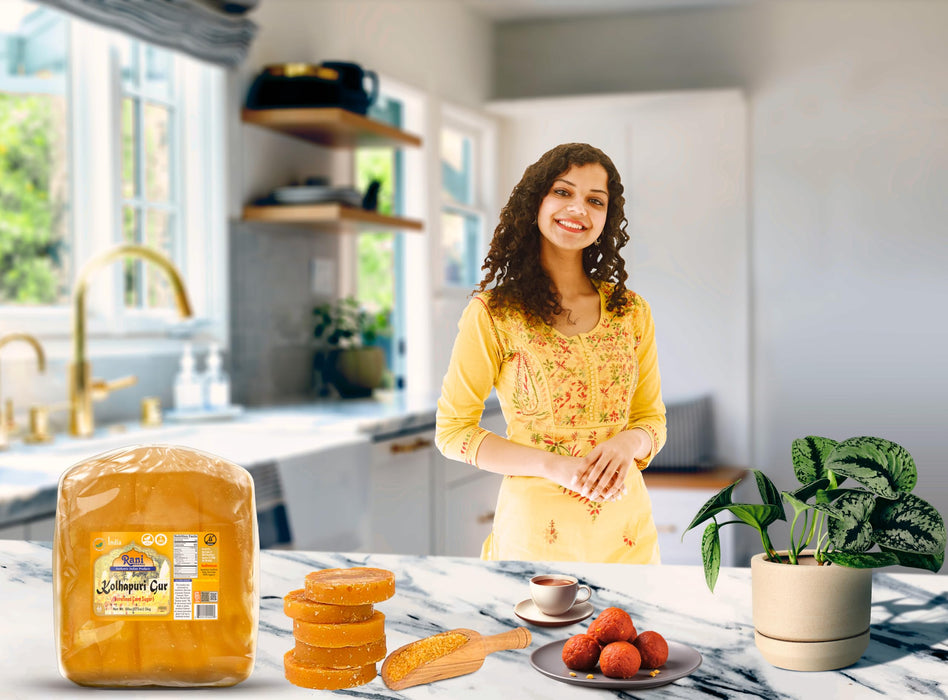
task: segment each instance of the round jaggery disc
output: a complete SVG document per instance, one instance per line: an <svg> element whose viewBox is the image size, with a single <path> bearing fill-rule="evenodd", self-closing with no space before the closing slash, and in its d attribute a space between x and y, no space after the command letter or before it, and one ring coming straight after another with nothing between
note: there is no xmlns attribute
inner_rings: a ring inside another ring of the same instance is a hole
<svg viewBox="0 0 948 700"><path fill-rule="evenodd" d="M305 597L304 589L297 589L284 596L284 612L288 617L308 622L333 624L365 621L372 616L374 609L373 604L347 606L319 603L312 601Z"/></svg>
<svg viewBox="0 0 948 700"><path fill-rule="evenodd" d="M328 668L302 662L295 658L295 650L291 649L284 654L284 667L286 679L294 685L307 688L331 690L349 688L365 684L374 679L377 673L376 665L373 663L362 666L346 668Z"/></svg>
<svg viewBox="0 0 948 700"><path fill-rule="evenodd" d="M326 569L309 573L305 579L305 597L315 602L348 606L379 603L392 597L395 591L395 575L390 571L378 568L362 567L353 567L345 569Z"/></svg>
<svg viewBox="0 0 948 700"><path fill-rule="evenodd" d="M318 647L333 648L357 646L375 642L384 637L384 623L385 617L383 613L375 611L369 619L361 622L334 624L311 623L293 619L293 633L296 640Z"/></svg>
<svg viewBox="0 0 948 700"><path fill-rule="evenodd" d="M383 660L387 654L386 641L384 635L380 640L363 645L332 648L312 646L297 639L295 649L295 658L300 662L322 667L339 668L361 666Z"/></svg>

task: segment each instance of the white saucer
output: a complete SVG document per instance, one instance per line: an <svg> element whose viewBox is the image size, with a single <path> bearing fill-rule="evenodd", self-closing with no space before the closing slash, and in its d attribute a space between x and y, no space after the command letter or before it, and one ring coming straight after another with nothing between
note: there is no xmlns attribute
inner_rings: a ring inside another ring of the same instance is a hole
<svg viewBox="0 0 948 700"><path fill-rule="evenodd" d="M594 611L593 605L588 601L576 604L567 612L561 615L548 615L542 612L537 608L532 599L527 598L514 607L515 614L522 619L538 626L549 627L559 627L577 623L591 616Z"/></svg>

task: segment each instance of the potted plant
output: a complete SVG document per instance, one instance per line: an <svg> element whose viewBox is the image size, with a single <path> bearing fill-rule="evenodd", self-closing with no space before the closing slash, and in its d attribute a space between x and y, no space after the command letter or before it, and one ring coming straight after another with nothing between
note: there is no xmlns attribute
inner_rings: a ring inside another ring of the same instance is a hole
<svg viewBox="0 0 948 700"><path fill-rule="evenodd" d="M720 527L743 522L758 531L765 551L752 557L752 602L756 645L766 659L775 666L796 670L829 670L854 664L868 648L872 568L896 565L939 571L945 559L946 535L944 519L931 504L911 493L917 481L916 464L906 448L878 437L855 437L838 442L825 437L809 436L792 442L792 466L800 486L792 491L779 492L771 480L760 470L753 470L762 503L754 504L732 503L732 492L739 481L724 488L701 508L685 532L708 520L701 545L706 583L713 592L720 566ZM792 507L788 546L779 552L771 541L767 527L787 518L783 500ZM717 517L728 511L737 519L719 522Z"/></svg>
<svg viewBox="0 0 948 700"><path fill-rule="evenodd" d="M344 399L370 396L373 389L381 387L386 367L386 358L384 350L379 344L380 339L390 336L391 330L388 311L372 313L361 307L355 297L348 297L314 307L314 337L316 341L315 370L323 381L332 385Z"/></svg>

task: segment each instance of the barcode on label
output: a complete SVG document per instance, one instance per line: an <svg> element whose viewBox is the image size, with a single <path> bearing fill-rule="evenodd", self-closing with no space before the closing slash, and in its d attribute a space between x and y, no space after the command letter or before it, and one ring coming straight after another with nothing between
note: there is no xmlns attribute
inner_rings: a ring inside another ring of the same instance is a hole
<svg viewBox="0 0 948 700"><path fill-rule="evenodd" d="M199 594L201 604L202 603L218 603L218 591L201 591Z"/></svg>
<svg viewBox="0 0 948 700"><path fill-rule="evenodd" d="M195 610L195 620L207 619L216 620L217 618L217 610L218 606L215 604L197 604L194 606Z"/></svg>

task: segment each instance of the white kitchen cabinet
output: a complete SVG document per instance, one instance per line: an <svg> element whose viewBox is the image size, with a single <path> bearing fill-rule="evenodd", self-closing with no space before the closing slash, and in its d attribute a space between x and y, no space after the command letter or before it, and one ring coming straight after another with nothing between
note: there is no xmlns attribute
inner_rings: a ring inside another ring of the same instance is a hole
<svg viewBox="0 0 948 700"><path fill-rule="evenodd" d="M432 519L434 491L432 476L433 461L437 452L434 442L434 429L427 429L372 443L370 460L369 511L370 532L367 551L375 553L432 554L435 538Z"/></svg>
<svg viewBox="0 0 948 700"><path fill-rule="evenodd" d="M444 498L445 516L443 526L442 553L451 556L479 556L483 542L491 530L498 493L503 476L488 472L479 472L470 478L458 481L446 489Z"/></svg>
<svg viewBox="0 0 948 700"><path fill-rule="evenodd" d="M320 551L364 551L369 539L368 505L370 445L364 437L343 435L333 438L327 437L325 445L318 451L283 457L277 461L277 468L282 486L282 495L293 548ZM271 501L265 497L262 502Z"/></svg>
<svg viewBox="0 0 948 700"><path fill-rule="evenodd" d="M53 534L55 526L55 515L41 518L27 522L0 528L0 539L9 539L35 541L51 541L53 538Z"/></svg>
<svg viewBox="0 0 948 700"><path fill-rule="evenodd" d="M722 488L743 475L744 470L721 467L709 471L689 473L651 471L645 470L644 475L652 505L653 516L657 530L662 563L672 565L701 565L701 539L707 523L697 526L682 537L684 531L702 506ZM720 530L722 566L739 566L739 544L737 538L739 527L725 527Z"/></svg>
<svg viewBox="0 0 948 700"><path fill-rule="evenodd" d="M25 526L21 524L0 528L0 539L23 540L27 540Z"/></svg>
<svg viewBox="0 0 948 700"><path fill-rule="evenodd" d="M55 528L55 515L31 521L25 524L25 532L24 539L32 541L52 541Z"/></svg>

